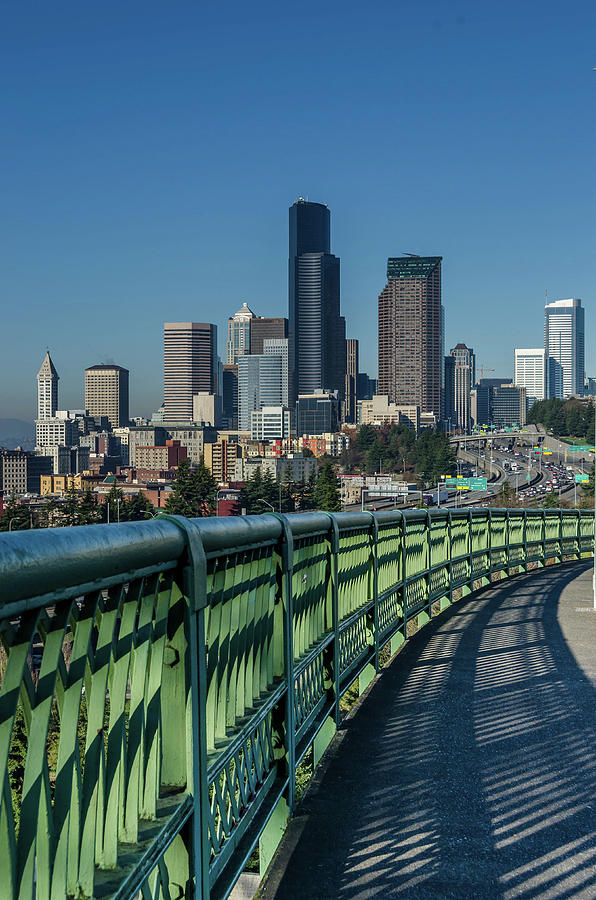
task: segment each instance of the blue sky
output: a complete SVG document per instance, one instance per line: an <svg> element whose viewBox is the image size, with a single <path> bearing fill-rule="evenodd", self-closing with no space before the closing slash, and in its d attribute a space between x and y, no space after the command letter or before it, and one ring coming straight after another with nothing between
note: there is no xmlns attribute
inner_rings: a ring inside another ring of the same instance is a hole
<svg viewBox="0 0 596 900"><path fill-rule="evenodd" d="M387 256L408 252L442 255L447 349L462 340L476 349L478 364L511 376L513 347L542 345L544 298L580 296L586 308L587 371L596 375L594 224L595 3L523 2L305 2L301 4L219 2L35 3L0 2L1 156L2 335L0 415L31 419L35 414L35 376L48 346L61 377L61 407L82 406L84 366L112 360L131 369L131 414L149 414L162 400L162 324L164 320L215 321L223 354L226 319L246 300L258 315L287 315L287 207L301 194L331 206L333 251L341 257L342 305L350 336L360 338L362 368L376 374L377 295L384 285Z"/></svg>

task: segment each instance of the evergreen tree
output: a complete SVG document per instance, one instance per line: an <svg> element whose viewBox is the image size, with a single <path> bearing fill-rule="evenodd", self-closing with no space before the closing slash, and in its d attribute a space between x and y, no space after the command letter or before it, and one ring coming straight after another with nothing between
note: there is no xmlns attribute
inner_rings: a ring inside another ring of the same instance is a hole
<svg viewBox="0 0 596 900"><path fill-rule="evenodd" d="M340 493L334 468L331 462L328 461L324 463L319 472L315 487L313 500L315 509L328 511L332 512L341 511L341 504Z"/></svg>
<svg viewBox="0 0 596 900"><path fill-rule="evenodd" d="M317 472L315 468L313 468L306 482L302 486L299 498L299 507L300 511L305 511L315 509L315 492L317 480Z"/></svg>
<svg viewBox="0 0 596 900"><path fill-rule="evenodd" d="M139 521L151 518L154 511L152 505L146 495L140 492L132 497L126 502L125 516L127 521Z"/></svg>
<svg viewBox="0 0 596 900"><path fill-rule="evenodd" d="M31 527L31 518L30 513L26 506L17 502L17 498L15 492L9 498L0 517L0 531L11 531L26 530Z"/></svg>
<svg viewBox="0 0 596 900"><path fill-rule="evenodd" d="M191 518L209 516L214 512L217 489L217 485L210 471L205 465L202 456L199 463L194 470L190 468L189 460L181 460L176 479L173 485L173 489L166 503L166 512Z"/></svg>

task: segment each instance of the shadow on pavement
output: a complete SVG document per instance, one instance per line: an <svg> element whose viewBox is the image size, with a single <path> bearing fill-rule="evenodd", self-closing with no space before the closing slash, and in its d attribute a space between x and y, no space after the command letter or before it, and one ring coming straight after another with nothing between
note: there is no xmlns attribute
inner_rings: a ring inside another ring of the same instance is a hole
<svg viewBox="0 0 596 900"><path fill-rule="evenodd" d="M331 750L332 757L319 787L305 798L261 896L265 898L360 898L396 896L407 898L556 898L596 897L596 700L594 687L571 652L565 634L586 644L596 656L596 615L573 615L578 598L591 594L591 562L541 570L490 589L436 618L409 642L374 687L355 717L346 722L344 738ZM572 631L562 630L559 615L564 605Z"/></svg>

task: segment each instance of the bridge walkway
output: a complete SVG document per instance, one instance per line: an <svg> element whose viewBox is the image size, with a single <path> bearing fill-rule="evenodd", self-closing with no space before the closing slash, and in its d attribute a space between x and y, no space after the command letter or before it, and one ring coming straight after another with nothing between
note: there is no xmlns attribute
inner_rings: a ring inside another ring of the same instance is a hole
<svg viewBox="0 0 596 900"><path fill-rule="evenodd" d="M451 608L415 635L371 688L355 713L346 719L286 835L259 896L264 900L304 898L486 898L596 898L596 614L592 608L592 563L574 563L518 577Z"/></svg>

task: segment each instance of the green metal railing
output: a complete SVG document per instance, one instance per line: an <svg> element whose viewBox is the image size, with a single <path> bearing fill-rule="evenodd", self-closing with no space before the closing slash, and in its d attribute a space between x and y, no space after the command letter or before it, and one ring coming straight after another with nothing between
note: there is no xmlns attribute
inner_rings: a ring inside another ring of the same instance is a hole
<svg viewBox="0 0 596 900"><path fill-rule="evenodd" d="M593 555L594 515L573 510L432 511L295 515L193 520L165 516L149 522L34 531L0 535L1 632L0 743L0 856L3 898L133 898L226 897L258 843L262 869L267 865L295 803L295 768L312 747L315 766L340 719L340 698L358 677L361 688L375 675L384 646L394 652L406 638L406 623L415 616L421 625L454 600L496 579L555 562Z"/></svg>

